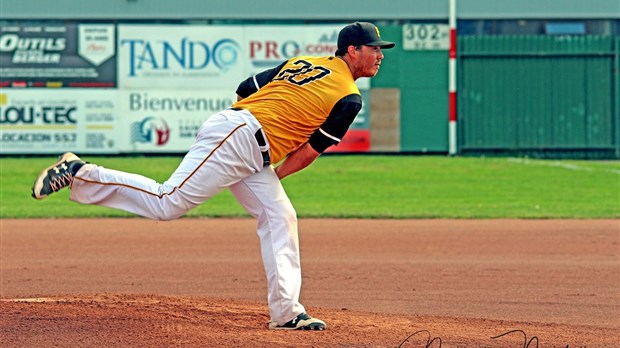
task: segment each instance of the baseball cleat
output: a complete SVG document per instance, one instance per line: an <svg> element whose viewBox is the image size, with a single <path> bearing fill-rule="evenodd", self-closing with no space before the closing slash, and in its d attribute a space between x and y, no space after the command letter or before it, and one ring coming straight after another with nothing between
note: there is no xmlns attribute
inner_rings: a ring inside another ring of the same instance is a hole
<svg viewBox="0 0 620 348"><path fill-rule="evenodd" d="M68 152L58 157L58 162L42 171L35 181L32 190L32 197L40 200L45 198L52 193L56 192L65 187L69 186L72 182L74 176L85 162L83 161L73 153Z"/></svg>
<svg viewBox="0 0 620 348"><path fill-rule="evenodd" d="M297 317L290 321L282 325L278 325L276 322L272 322L268 325L270 329L279 330L322 330L326 329L326 324L322 320L312 317L305 313L300 313Z"/></svg>

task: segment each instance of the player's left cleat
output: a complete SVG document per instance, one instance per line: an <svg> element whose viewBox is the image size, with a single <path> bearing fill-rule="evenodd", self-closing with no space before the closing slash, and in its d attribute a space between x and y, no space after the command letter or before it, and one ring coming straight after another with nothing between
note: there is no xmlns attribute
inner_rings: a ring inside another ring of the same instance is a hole
<svg viewBox="0 0 620 348"><path fill-rule="evenodd" d="M74 176L85 162L73 153L67 152L59 157L58 162L42 171L35 181L32 190L32 197L40 200L45 198L52 193L56 192L65 187L71 185Z"/></svg>
<svg viewBox="0 0 620 348"><path fill-rule="evenodd" d="M279 330L322 330L326 329L326 324L322 320L312 317L305 313L300 313L297 317L290 321L282 325L278 325L276 322L272 322L268 325L270 329Z"/></svg>

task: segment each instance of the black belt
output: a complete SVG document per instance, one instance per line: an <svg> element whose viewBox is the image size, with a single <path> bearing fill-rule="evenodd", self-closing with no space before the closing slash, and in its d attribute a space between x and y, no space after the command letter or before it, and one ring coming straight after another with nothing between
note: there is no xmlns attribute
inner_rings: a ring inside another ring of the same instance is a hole
<svg viewBox="0 0 620 348"><path fill-rule="evenodd" d="M267 144L263 134L262 129L260 129L255 133L255 137L260 148L266 148ZM261 152L263 159L263 167L269 166L271 162L270 161L270 157L268 149L266 150Z"/></svg>
<svg viewBox="0 0 620 348"><path fill-rule="evenodd" d="M259 148L265 148L267 147L267 143L265 139L261 128L255 133L255 137L259 146ZM261 152L263 159L263 167L269 166L271 164L270 159L268 148L267 149L267 150ZM231 107L227 109L236 111L240 111L244 109L239 108Z"/></svg>

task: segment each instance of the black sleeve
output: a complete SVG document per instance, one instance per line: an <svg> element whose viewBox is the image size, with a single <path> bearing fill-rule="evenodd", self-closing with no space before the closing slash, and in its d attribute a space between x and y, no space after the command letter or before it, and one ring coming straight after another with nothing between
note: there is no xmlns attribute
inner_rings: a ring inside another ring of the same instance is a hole
<svg viewBox="0 0 620 348"><path fill-rule="evenodd" d="M240 83L236 91L237 95L245 98L257 91L272 80L284 66L288 62L286 61L281 64L271 69L269 69L250 77Z"/></svg>
<svg viewBox="0 0 620 348"><path fill-rule="evenodd" d="M313 149L320 153L324 152L329 146L339 143L344 136L356 116L362 107L362 102L361 95L357 94L351 94L338 101L325 121L311 136L309 142Z"/></svg>

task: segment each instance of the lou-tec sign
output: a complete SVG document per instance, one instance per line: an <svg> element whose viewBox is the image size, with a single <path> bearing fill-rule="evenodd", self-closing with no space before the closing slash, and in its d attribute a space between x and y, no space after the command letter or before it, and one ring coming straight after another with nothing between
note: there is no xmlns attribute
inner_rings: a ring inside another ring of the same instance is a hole
<svg viewBox="0 0 620 348"><path fill-rule="evenodd" d="M0 125L32 125L39 124L43 125L76 124L77 122L74 115L76 107L60 106L31 105L29 106L11 106L0 109Z"/></svg>
<svg viewBox="0 0 620 348"><path fill-rule="evenodd" d="M174 26L118 25L118 44L119 54L118 69L119 87L124 88L176 89L181 88L191 89L198 88L233 88L244 78L242 62L244 48L241 44L243 37L242 27L204 26Z"/></svg>
<svg viewBox="0 0 620 348"><path fill-rule="evenodd" d="M62 153L64 151L73 151L81 153L116 153L116 115L117 91L110 89L26 89L9 88L0 90L0 154Z"/></svg>

